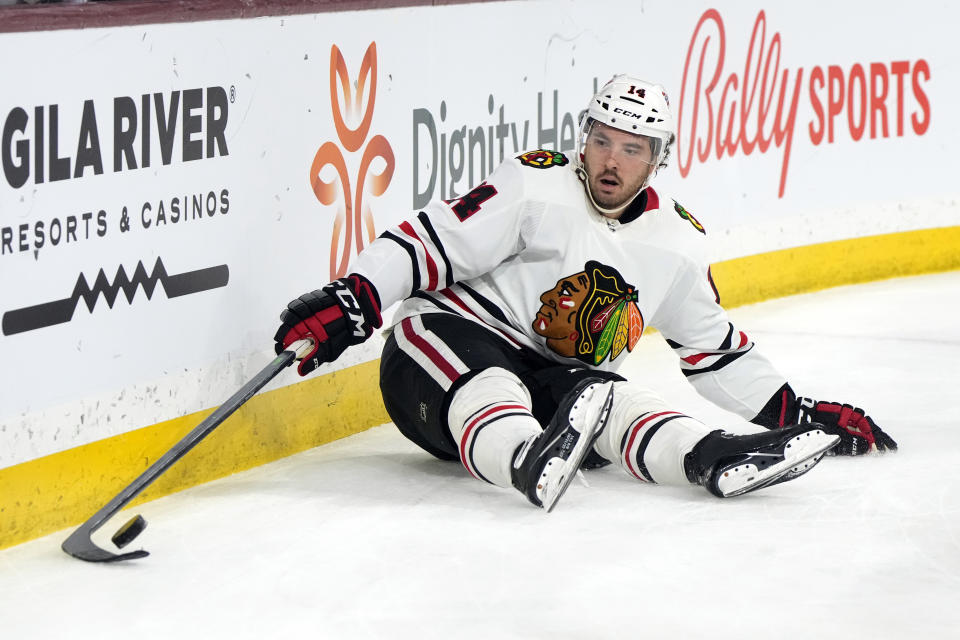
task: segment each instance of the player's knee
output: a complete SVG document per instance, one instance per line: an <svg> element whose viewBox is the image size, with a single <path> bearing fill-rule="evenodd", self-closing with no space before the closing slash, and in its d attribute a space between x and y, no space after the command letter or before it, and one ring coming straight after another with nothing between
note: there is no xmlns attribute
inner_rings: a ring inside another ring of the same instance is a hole
<svg viewBox="0 0 960 640"><path fill-rule="evenodd" d="M485 406L506 403L514 403L523 407L529 412L532 405L530 393L522 382L514 373L499 367L491 367L483 370L475 374L465 383L455 390L449 404L447 415L449 427L455 438L462 429L467 419Z"/></svg>
<svg viewBox="0 0 960 640"><path fill-rule="evenodd" d="M621 434L641 415L669 411L669 407L663 398L654 390L626 381L617 381L614 386L614 401L608 426Z"/></svg>

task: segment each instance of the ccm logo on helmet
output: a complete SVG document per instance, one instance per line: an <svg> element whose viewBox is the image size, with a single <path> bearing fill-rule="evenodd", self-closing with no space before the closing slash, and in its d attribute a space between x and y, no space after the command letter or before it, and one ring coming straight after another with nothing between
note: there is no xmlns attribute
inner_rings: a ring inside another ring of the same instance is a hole
<svg viewBox="0 0 960 640"><path fill-rule="evenodd" d="M642 119L642 115L624 109L619 107L615 107L613 111L616 113L621 114L628 117L632 117L638 119Z"/></svg>

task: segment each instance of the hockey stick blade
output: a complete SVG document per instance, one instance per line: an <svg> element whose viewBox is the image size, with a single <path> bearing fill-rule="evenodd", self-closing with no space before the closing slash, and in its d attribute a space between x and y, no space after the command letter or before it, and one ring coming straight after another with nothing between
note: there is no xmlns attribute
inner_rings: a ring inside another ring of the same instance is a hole
<svg viewBox="0 0 960 640"><path fill-rule="evenodd" d="M114 562L146 557L150 553L140 550L117 554L97 546L92 539L92 534L122 509L163 473L193 448L281 371L295 361L302 358L313 349L313 340L306 339L293 343L209 416L149 467L129 485L73 532L61 545L62 550L73 557L90 562ZM113 535L114 544L119 547L126 546L146 527L146 521L138 514Z"/></svg>

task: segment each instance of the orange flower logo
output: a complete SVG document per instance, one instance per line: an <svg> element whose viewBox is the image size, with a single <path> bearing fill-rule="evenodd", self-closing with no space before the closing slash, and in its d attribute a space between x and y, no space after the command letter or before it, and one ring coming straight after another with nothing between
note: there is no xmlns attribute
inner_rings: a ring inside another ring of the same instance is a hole
<svg viewBox="0 0 960 640"><path fill-rule="evenodd" d="M316 152L310 171L310 182L317 199L324 205L333 205L342 199L342 204L337 211L331 240L330 261L330 279L345 276L350 258L354 251L358 253L377 237L370 205L363 199L367 192L374 197L381 196L389 186L395 167L395 160L392 148L385 137L377 134L367 141L373 115L377 85L376 43L372 41L363 57L354 95L343 56L336 44L331 47L330 68L330 84L331 112L341 147L331 141L325 142ZM343 149L351 153L360 151L363 146L354 192ZM328 183L321 178L321 172L329 165L336 171L335 179ZM372 173L371 166L379 158L385 163L381 173ZM361 117L361 107L364 103L365 90L369 91ZM353 129L348 123L358 123ZM341 92L343 97L342 108L340 101Z"/></svg>

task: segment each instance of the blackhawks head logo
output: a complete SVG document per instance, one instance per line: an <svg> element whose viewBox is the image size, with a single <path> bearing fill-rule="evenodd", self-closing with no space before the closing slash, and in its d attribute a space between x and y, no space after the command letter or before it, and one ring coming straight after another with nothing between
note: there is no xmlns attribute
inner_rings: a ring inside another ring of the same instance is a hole
<svg viewBox="0 0 960 640"><path fill-rule="evenodd" d="M568 164L568 160L564 154L550 150L536 150L524 153L516 157L524 165L539 168L549 168L555 166L563 166Z"/></svg>
<svg viewBox="0 0 960 640"><path fill-rule="evenodd" d="M544 292L540 298L542 305L532 325L535 332L546 338L547 346L560 355L576 358L592 366L597 366L609 355L611 361L620 355L624 349L631 351L640 337L644 326L642 315L637 305L636 287L626 283L621 275L613 268L594 261L587 261L584 271L560 279L552 290Z"/></svg>

